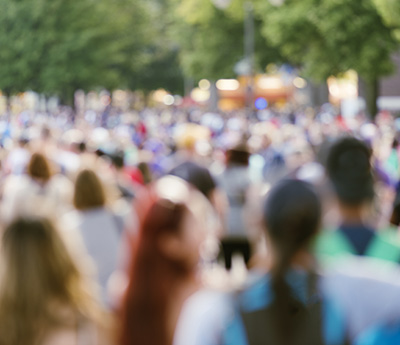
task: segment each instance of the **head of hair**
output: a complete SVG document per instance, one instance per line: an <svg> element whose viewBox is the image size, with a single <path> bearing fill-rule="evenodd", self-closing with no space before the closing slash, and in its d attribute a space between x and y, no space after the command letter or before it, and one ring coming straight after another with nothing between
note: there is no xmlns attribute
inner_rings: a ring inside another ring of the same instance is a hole
<svg viewBox="0 0 400 345"><path fill-rule="evenodd" d="M83 153L87 151L87 145L85 141L82 141L78 143L77 146L79 152L82 153Z"/></svg>
<svg viewBox="0 0 400 345"><path fill-rule="evenodd" d="M346 137L339 140L333 144L329 151L326 164L327 172L339 200L344 204L354 206L360 205L367 201L371 201L374 196L374 183L371 162L371 150L365 143L353 137Z"/></svg>
<svg viewBox="0 0 400 345"><path fill-rule="evenodd" d="M136 200L136 207L139 218L139 233L133 244L133 255L130 269L129 282L121 312L121 324L120 343L124 345L138 344L161 345L172 345L172 340L168 325L170 317L169 310L172 300L174 291L185 283L195 270L193 266L189 265L185 257L176 257L166 254L160 243L166 237L182 237L184 230L183 226L185 217L193 213L191 210L193 203L197 203L199 199L204 203L205 198L197 191L192 188L184 181L172 176L168 176L151 185L146 193L138 196ZM187 196L181 200L172 201L158 194L153 187L164 179L177 180Z"/></svg>
<svg viewBox="0 0 400 345"><path fill-rule="evenodd" d="M271 189L266 200L264 208L264 221L268 237L272 246L274 255L274 261L271 273L271 285L275 297L273 305L275 316L277 335L282 339L282 343L288 343L294 327L295 319L292 311L302 306L299 303L293 296L291 289L287 283L286 279L286 275L292 263L294 256L301 250L307 250L309 244L319 230L321 219L321 204L318 196L312 185L306 182L295 180L283 180Z"/></svg>
<svg viewBox="0 0 400 345"><path fill-rule="evenodd" d="M99 178L95 172L89 169L85 169L79 173L75 182L74 190L73 203L76 209L83 211L105 206L106 201L105 192L102 183Z"/></svg>
<svg viewBox="0 0 400 345"><path fill-rule="evenodd" d="M38 344L47 333L57 327L70 325L71 321L63 318L59 312L59 307L66 307L75 312L91 313L92 303L94 303L85 287L80 273L57 231L48 220L40 218L19 218L8 225L2 237L1 250L2 259L0 291L0 344Z"/></svg>
<svg viewBox="0 0 400 345"><path fill-rule="evenodd" d="M239 144L228 150L227 149L226 155L226 159L227 165L237 165L248 166L249 164L250 153L246 143L239 143Z"/></svg>
<svg viewBox="0 0 400 345"><path fill-rule="evenodd" d="M28 170L27 168L28 175L34 179L39 180L45 182L49 181L52 175L49 163L47 159L43 154L39 153L34 153L32 156L28 165Z"/></svg>
<svg viewBox="0 0 400 345"><path fill-rule="evenodd" d="M114 153L116 154L111 155L111 159L112 163L117 169L121 169L124 168L125 163L124 160L124 152L122 151L118 152Z"/></svg>

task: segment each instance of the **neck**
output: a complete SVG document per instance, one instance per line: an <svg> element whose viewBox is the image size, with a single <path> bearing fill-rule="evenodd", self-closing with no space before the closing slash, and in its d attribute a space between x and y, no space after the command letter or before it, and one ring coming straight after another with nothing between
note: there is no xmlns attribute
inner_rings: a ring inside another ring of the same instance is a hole
<svg viewBox="0 0 400 345"><path fill-rule="evenodd" d="M300 249L292 258L290 265L292 267L303 269L306 271L315 271L317 267L317 263L316 259L313 254L308 251L310 250L304 249ZM276 257L271 259L271 264L270 269L276 266Z"/></svg>
<svg viewBox="0 0 400 345"><path fill-rule="evenodd" d="M316 269L317 263L315 258L311 253L306 250L302 249L294 255L291 264L296 267L301 268L308 271L313 271Z"/></svg>
<svg viewBox="0 0 400 345"><path fill-rule="evenodd" d="M364 213L365 205L359 205L353 206L341 204L339 204L339 208L341 215L342 219L342 223L349 224L359 224L364 222Z"/></svg>

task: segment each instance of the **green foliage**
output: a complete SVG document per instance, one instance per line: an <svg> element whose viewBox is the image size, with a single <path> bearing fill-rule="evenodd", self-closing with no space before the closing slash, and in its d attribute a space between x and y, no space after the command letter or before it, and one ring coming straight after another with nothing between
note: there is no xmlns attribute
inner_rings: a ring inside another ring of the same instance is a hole
<svg viewBox="0 0 400 345"><path fill-rule="evenodd" d="M171 34L178 39L181 51L180 55L182 66L185 74L196 79L206 78L212 80L234 77L234 65L244 57L244 17L243 0L233 0L227 9L223 10L219 9L209 0L172 0L176 9L176 19ZM280 56L277 50L268 45L265 39L260 35L261 20L255 17L255 49L256 71L262 71L268 63L280 60Z"/></svg>
<svg viewBox="0 0 400 345"><path fill-rule="evenodd" d="M70 1L60 0L0 0L0 88L7 93L19 92L29 89L46 94L57 94L69 99L76 89L88 90L97 87L114 88L124 82L121 78L122 67L132 70L140 68L141 51L145 40L146 13L137 0L105 0L101 1L89 0Z"/></svg>
<svg viewBox="0 0 400 345"><path fill-rule="evenodd" d="M170 2L166 0L147 0L149 17L147 22L146 41L142 46L141 54L142 58L140 67L122 74L127 75L127 86L131 89L140 89L145 91L149 91L160 88L164 88L173 93L183 94L184 78L179 59L179 48L175 39L169 34L173 19L173 14L170 7Z"/></svg>
<svg viewBox="0 0 400 345"><path fill-rule="evenodd" d="M396 50L397 46L390 29L386 26L371 0L287 0L282 7L273 7L263 0L256 0L256 11L264 20L263 32L264 36L277 47L279 47L285 58L295 65L303 67L306 75L316 80L323 80L332 75L338 75L350 69L357 71L361 76L368 80L374 80L393 71L390 55Z"/></svg>
<svg viewBox="0 0 400 345"><path fill-rule="evenodd" d="M351 69L356 71L369 85L370 93L368 101L371 114L376 114L376 99L378 95L378 79L393 72L392 53L398 50L398 43L395 38L396 32L387 24L394 19L383 19L381 15L382 11L378 12L376 5L379 2L388 2L392 0L288 0L280 7L273 7L263 0L255 0L257 13L262 17L264 22L263 31L264 36L281 51L285 58L295 65L302 68L305 75L316 81L323 81L331 75L339 75Z"/></svg>
<svg viewBox="0 0 400 345"><path fill-rule="evenodd" d="M393 29L393 35L400 43L400 2L397 0L374 0L374 3L378 11L383 18L386 25Z"/></svg>

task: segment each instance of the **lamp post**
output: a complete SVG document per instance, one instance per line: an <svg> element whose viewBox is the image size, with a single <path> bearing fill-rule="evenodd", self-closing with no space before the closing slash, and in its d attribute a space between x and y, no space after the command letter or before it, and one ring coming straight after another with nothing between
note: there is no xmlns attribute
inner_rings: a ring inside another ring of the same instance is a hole
<svg viewBox="0 0 400 345"><path fill-rule="evenodd" d="M251 113L254 101L254 81L255 63L254 59L255 53L255 31L254 10L252 0L245 0L243 6L245 15L244 22L244 60L240 63L241 65L240 69L242 69L244 73L243 74L247 76L247 81L245 99L245 106L249 116ZM211 0L216 7L222 10L226 9L230 4L232 0ZM282 5L285 0L269 0L270 4L277 7Z"/></svg>
<svg viewBox="0 0 400 345"><path fill-rule="evenodd" d="M244 45L245 59L248 65L247 83L246 87L245 104L246 111L248 115L251 115L252 110L254 101L254 62L255 46L254 17L253 4L249 1L245 1L244 4L245 19L244 20Z"/></svg>

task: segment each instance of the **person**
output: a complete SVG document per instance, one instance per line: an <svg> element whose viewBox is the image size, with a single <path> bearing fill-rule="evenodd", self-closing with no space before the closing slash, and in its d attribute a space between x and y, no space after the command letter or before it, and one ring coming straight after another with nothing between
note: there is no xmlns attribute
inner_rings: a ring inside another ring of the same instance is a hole
<svg viewBox="0 0 400 345"><path fill-rule="evenodd" d="M22 135L18 140L18 146L11 150L8 155L4 163L5 171L16 175L20 175L24 173L27 166L30 158L30 154L28 145L29 143L29 139Z"/></svg>
<svg viewBox="0 0 400 345"><path fill-rule="evenodd" d="M138 344L159 345L172 345L174 331L183 302L198 288L197 274L200 256L200 247L205 237L207 225L205 221L210 207L205 197L187 183L179 178L172 176L165 176L150 186L146 194L139 196L137 202L139 222L139 232L133 244L131 264L129 270L129 281L120 312L120 320L121 326L119 344L124 345Z"/></svg>
<svg viewBox="0 0 400 345"><path fill-rule="evenodd" d="M274 186L270 191L264 205L263 222L267 232L269 246L272 257L270 271L238 293L233 302L233 315L230 319L223 333L223 344L239 345L252 344L346 344L348 335L344 316L337 301L325 291L320 288L320 278L317 272L316 261L310 249L311 242L318 232L321 222L321 204L318 196L313 187L306 182L295 180L283 180Z"/></svg>
<svg viewBox="0 0 400 345"><path fill-rule="evenodd" d="M61 238L51 222L43 218L17 218L5 228L1 243L0 316L0 344L5 345L18 344L47 345L88 345L109 344L109 338L102 325L104 315L99 307L88 282L82 274L70 256Z"/></svg>
<svg viewBox="0 0 400 345"><path fill-rule="evenodd" d="M323 260L330 261L343 255L350 254L373 257L389 261L400 262L400 245L385 233L380 234L373 225L371 219L366 219L365 214L371 209L374 198L374 178L371 163L371 151L365 143L353 137L345 137L336 141L332 146L328 154L326 166L327 173L333 187L334 193L337 197L339 213L341 217L341 223L336 231L323 231L317 240L315 249L318 256Z"/></svg>
<svg viewBox="0 0 400 345"><path fill-rule="evenodd" d="M230 271L232 264L232 255L239 252L243 257L246 266L250 260L251 252L251 245L246 227L245 210L251 182L248 170L250 153L247 147L246 143L240 143L226 151L226 167L218 179L219 185L222 191L226 193L229 205L228 209L225 216L225 220L224 224L225 232L221 240L222 251L224 255L226 269Z"/></svg>
<svg viewBox="0 0 400 345"><path fill-rule="evenodd" d="M313 250L313 243L318 235L321 219L321 202L314 189L308 182L293 180L283 180L271 189L264 204L263 223L268 241L269 257L264 259L268 265L267 271L251 270L246 283L241 289L225 294L195 294L186 302L178 324L174 345L211 345L304 344L342 344L351 343L374 331L378 325L397 324L400 319L400 297L398 292L400 285L400 269L396 263L358 256L347 256L337 260L335 266L321 268Z"/></svg>
<svg viewBox="0 0 400 345"><path fill-rule="evenodd" d="M32 155L28 164L26 175L16 176L10 176L4 185L2 209L3 221L9 221L18 216L40 214L44 216L56 218L67 212L71 206L72 194L72 184L69 179L64 176L59 174L55 174L46 156L38 152Z"/></svg>
<svg viewBox="0 0 400 345"><path fill-rule="evenodd" d="M111 304L108 295L108 283L111 276L117 268L122 231L124 227L124 220L106 207L106 195L102 183L94 171L86 169L78 174L75 184L73 200L73 204L78 212L76 223L81 235L86 251L93 260L101 289L102 300L107 305Z"/></svg>

